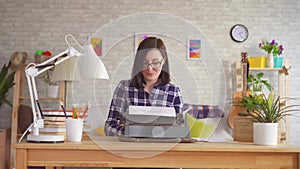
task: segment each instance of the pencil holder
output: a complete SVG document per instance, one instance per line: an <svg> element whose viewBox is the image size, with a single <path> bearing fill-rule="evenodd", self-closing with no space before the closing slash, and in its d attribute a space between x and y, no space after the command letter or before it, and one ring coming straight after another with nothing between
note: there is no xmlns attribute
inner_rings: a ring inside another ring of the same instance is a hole
<svg viewBox="0 0 300 169"><path fill-rule="evenodd" d="M82 140L83 124L83 119L75 119L69 118L67 119L66 120L66 140L72 142L80 142Z"/></svg>

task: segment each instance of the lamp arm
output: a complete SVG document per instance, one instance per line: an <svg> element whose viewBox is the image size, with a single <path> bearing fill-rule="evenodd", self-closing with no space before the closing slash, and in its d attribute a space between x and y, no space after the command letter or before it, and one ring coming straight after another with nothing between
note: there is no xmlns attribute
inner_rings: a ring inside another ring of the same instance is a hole
<svg viewBox="0 0 300 169"><path fill-rule="evenodd" d="M28 69L26 68L28 70L28 74L30 74L32 76L38 76L38 75L43 73L59 64L67 60L71 57L76 56L78 56L83 55L75 49L76 48L70 47L70 48L66 50L55 56L54 56L47 60L42 63L36 65L33 63L31 64L34 64L34 67L30 68L33 70L30 70L29 66ZM62 59L57 61L55 61L59 58L66 55L67 56ZM37 69L42 68L39 70ZM50 63L53 62L55 63Z"/></svg>
<svg viewBox="0 0 300 169"><path fill-rule="evenodd" d="M26 76L29 90L30 102L31 102L33 117L33 123L34 123L33 127L34 129L33 134L35 135L39 135L38 127L39 128L43 128L44 124L43 116L41 107L39 102L36 84L35 77L41 74L67 60L72 57L83 55L71 46L70 48L59 54L50 58L42 63L39 64L31 63L26 66L25 71ZM66 56L60 60L56 60L61 57L64 56ZM55 62L53 63L50 62Z"/></svg>
<svg viewBox="0 0 300 169"><path fill-rule="evenodd" d="M37 114L39 113L36 113L35 98L32 85L32 77L28 75L30 74L26 73L27 83L28 83L29 93L32 110L33 116L33 121L36 121L37 119Z"/></svg>
<svg viewBox="0 0 300 169"><path fill-rule="evenodd" d="M71 47L68 41L68 37L71 37L80 48L83 49L83 46L81 46L74 36L70 34L67 34L65 37L65 41L70 49Z"/></svg>
<svg viewBox="0 0 300 169"><path fill-rule="evenodd" d="M44 124L43 118L42 116L41 109L38 98L35 82L35 77L30 76L27 72L26 75L26 76L28 84L30 100L32 108L33 118L33 134L35 135L39 135L39 128L43 128Z"/></svg>

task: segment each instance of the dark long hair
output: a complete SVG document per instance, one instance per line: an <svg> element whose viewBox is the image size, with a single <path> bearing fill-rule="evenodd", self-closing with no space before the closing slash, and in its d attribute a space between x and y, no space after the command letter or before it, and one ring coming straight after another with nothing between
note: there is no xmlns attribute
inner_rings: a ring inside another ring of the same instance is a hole
<svg viewBox="0 0 300 169"><path fill-rule="evenodd" d="M143 82L144 84L143 76L141 72L143 68L143 63L148 52L152 49L158 49L163 57L164 59L164 64L162 68L162 70L159 76L159 79L160 85L165 85L169 83L170 82L169 65L167 54L166 47L164 43L161 39L154 37L148 37L142 41L138 47L136 54L132 71L131 80L130 86L136 87L138 89L143 89Z"/></svg>

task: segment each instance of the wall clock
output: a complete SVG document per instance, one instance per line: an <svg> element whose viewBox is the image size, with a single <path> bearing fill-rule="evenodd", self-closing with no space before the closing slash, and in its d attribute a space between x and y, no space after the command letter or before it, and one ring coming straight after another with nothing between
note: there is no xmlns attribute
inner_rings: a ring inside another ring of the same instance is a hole
<svg viewBox="0 0 300 169"><path fill-rule="evenodd" d="M249 33L247 27L241 24L237 24L233 26L230 31L230 35L233 41L234 40L236 42L244 42L248 37Z"/></svg>

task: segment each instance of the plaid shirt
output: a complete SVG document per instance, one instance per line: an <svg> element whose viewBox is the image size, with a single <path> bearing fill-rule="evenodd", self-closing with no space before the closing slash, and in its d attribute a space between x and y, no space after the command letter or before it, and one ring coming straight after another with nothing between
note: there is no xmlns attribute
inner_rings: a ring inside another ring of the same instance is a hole
<svg viewBox="0 0 300 169"><path fill-rule="evenodd" d="M150 93L148 93L142 89L138 89L134 87L130 87L130 80L122 80L118 85L115 90L111 103L108 117L105 124L105 131L106 135L111 136L121 135L124 134L124 119L122 115L123 113L128 112L129 105L142 106L149 106L170 107L174 107L177 114L178 113L182 113L183 104L182 100L182 96L179 88L170 83L164 86L159 85L159 83L155 85Z"/></svg>

